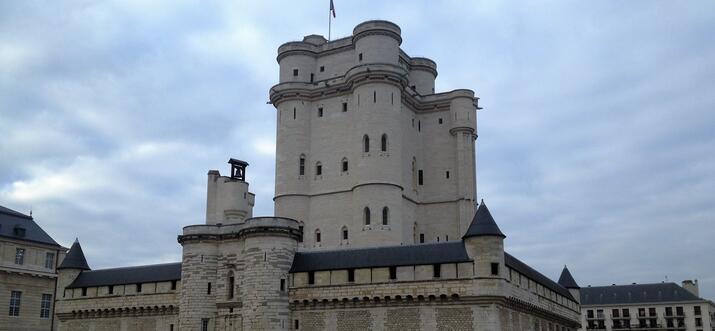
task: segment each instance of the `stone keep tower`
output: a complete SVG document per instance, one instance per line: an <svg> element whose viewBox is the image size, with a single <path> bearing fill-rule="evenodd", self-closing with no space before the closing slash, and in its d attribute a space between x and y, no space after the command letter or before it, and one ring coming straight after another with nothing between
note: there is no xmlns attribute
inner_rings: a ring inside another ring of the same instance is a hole
<svg viewBox="0 0 715 331"><path fill-rule="evenodd" d="M270 99L277 111L277 137L275 214L304 222L304 247L311 248L361 247L365 246L458 240L467 229L473 216L476 191L475 152L477 99L472 90L457 90L435 94L436 63L428 58L409 57L401 48L401 29L393 23L385 21L367 21L356 26L352 36L328 42L321 36L311 35L298 42L289 42L279 47L277 60L280 66L280 82L270 89Z"/></svg>
<svg viewBox="0 0 715 331"><path fill-rule="evenodd" d="M292 219L276 217L262 217L252 218L253 194L249 193L245 177L246 162L231 159L231 177L221 176L217 170L209 171L206 224L186 226L177 241L183 246L179 323L179 330L201 330L204 323L210 330L277 330L289 328L288 274L301 236L299 223Z"/></svg>

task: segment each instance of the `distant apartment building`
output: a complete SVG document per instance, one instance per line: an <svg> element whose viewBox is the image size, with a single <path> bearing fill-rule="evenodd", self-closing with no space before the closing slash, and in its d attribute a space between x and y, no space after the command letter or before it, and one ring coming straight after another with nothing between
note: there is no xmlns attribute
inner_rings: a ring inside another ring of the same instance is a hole
<svg viewBox="0 0 715 331"><path fill-rule="evenodd" d="M53 310L56 293L57 268L67 250L56 242L29 216L4 207L0 206L0 330L24 331L47 330L52 330L54 317Z"/></svg>
<svg viewBox="0 0 715 331"><path fill-rule="evenodd" d="M715 303L699 297L699 293L697 281L686 280L680 285L672 283L636 284L589 287L581 288L581 310L582 330L628 330L651 331L659 330L676 331L715 331Z"/></svg>

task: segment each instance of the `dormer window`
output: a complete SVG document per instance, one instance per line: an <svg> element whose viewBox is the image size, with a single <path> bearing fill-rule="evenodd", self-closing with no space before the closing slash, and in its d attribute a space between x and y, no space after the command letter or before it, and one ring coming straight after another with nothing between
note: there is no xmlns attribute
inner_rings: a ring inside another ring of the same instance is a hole
<svg viewBox="0 0 715 331"><path fill-rule="evenodd" d="M18 237L25 237L26 233L26 229L20 226L16 226L13 231L14 235Z"/></svg>

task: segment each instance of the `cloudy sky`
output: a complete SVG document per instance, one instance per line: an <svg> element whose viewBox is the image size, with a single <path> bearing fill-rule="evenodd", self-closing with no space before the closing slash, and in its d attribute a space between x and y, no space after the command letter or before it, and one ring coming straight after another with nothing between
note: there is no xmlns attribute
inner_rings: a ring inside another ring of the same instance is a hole
<svg viewBox="0 0 715 331"><path fill-rule="evenodd" d="M335 0L337 13L332 36L348 36L356 24L367 19L388 19L402 26L404 50L410 55L432 57L438 64L437 91L470 87L480 96L478 155L478 195L485 199L507 238L506 249L555 279L565 263L582 286L700 279L701 294L715 300L715 1L691 1L487 2L382 1L373 3ZM274 179L275 119L273 106L266 104L269 87L277 82L276 47L307 34L327 34L327 1L131 1L0 1L0 205L28 213L31 209L36 220L60 243L67 246L79 236L92 268L179 261L181 250L175 239L182 226L204 222L206 173L211 168L226 171L229 156L249 160L248 178L257 197L255 215L271 215Z"/></svg>

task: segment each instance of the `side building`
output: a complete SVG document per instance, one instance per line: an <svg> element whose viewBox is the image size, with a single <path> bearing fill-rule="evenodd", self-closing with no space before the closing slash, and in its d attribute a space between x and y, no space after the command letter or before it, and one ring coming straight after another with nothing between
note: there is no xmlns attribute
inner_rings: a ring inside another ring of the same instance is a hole
<svg viewBox="0 0 715 331"><path fill-rule="evenodd" d="M582 314L581 319L582 326L581 330L628 330L633 329L647 331L665 330L682 331L715 331L715 303L699 297L699 293L697 281L685 280L682 287L674 283L659 283L603 286L588 287L581 289Z"/></svg>
<svg viewBox="0 0 715 331"><path fill-rule="evenodd" d="M52 330L54 315L54 301L56 297L57 269L65 254L66 250L48 235L35 221L31 216L0 206L0 330L14 331L33 330Z"/></svg>

